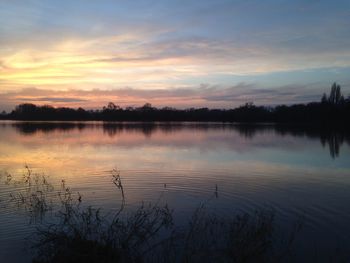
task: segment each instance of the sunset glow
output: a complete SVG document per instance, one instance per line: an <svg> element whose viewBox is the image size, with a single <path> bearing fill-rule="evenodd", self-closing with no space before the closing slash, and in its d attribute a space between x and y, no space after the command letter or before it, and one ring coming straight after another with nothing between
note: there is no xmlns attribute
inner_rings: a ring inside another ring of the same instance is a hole
<svg viewBox="0 0 350 263"><path fill-rule="evenodd" d="M337 6L329 1L306 2L274 1L250 3L243 1L165 1L157 3L149 1L69 1L31 1L1 1L0 9L0 102L3 109L8 110L18 103L28 102L61 106L99 108L111 100L122 106L134 106L149 102L157 106L189 107L193 106L230 107L251 101L261 104L304 102L318 99L334 80L340 82L344 91L349 93L350 51L350 38L349 1L338 1Z"/></svg>

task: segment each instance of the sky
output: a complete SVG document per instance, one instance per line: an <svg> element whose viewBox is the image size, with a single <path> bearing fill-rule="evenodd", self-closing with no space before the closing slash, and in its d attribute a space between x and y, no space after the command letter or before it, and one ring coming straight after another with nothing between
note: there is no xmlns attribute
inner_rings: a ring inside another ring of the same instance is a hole
<svg viewBox="0 0 350 263"><path fill-rule="evenodd" d="M170 106L179 108L196 107L223 108L235 107L250 101L258 105L273 105L285 103L302 103L319 100L324 92L328 92L333 81L339 83L345 96L350 95L350 1L292 0L269 0L263 1L237 0L164 0L160 1L150 0L0 0L0 110L10 110L19 103L47 104L57 106L100 108L110 101L121 106L141 106L147 102L157 107Z"/></svg>

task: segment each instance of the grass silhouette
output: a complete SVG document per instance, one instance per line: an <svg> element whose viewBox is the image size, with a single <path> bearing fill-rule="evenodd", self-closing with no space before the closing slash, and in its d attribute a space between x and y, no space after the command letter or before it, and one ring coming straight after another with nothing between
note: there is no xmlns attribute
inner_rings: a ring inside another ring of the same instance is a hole
<svg viewBox="0 0 350 263"><path fill-rule="evenodd" d="M258 209L253 213L238 212L229 217L225 217L210 213L206 207L206 203L201 204L194 212L187 224L180 226L176 225L173 218L173 212L167 205L151 204L142 203L135 211L125 213L125 192L120 174L116 169L111 172L112 182L120 192L122 201L119 209L112 214L108 213L102 213L102 209L82 205L84 198L80 193L73 193L64 180L57 192L44 176L33 173L27 165L21 180L14 180L10 174L6 176L6 184L23 187L14 188L15 192L21 189L21 193L12 193L9 201L25 208L31 217L43 219L47 211L53 211L55 203L59 203L59 208L55 213L57 221L51 222L39 221L37 229L31 240L33 255L33 262L37 263L86 262L231 262L295 262L294 253L295 238L302 226L302 222L296 222L288 233L284 233L283 237L276 232L275 211L269 208ZM336 252L336 262L345 262L349 255Z"/></svg>

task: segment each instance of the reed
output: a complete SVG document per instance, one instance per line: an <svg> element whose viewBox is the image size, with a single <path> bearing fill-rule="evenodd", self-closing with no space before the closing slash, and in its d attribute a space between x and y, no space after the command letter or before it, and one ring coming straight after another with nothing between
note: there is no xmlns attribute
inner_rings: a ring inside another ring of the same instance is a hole
<svg viewBox="0 0 350 263"><path fill-rule="evenodd" d="M10 175L3 176L5 183L14 187L9 201L20 207L24 207L30 217L38 217L42 220L36 221L37 227L35 235L31 236L32 247L34 257L33 262L39 263L62 262L191 262L295 262L294 253L295 237L301 229L302 223L297 221L283 237L276 231L277 224L275 220L276 214L274 210L270 208L259 209L251 213L238 212L226 217L211 213L206 208L211 199L198 207L191 216L187 224L177 225L173 217L173 211L166 205L142 203L135 211L125 211L125 191L120 174L116 169L111 172L111 181L120 193L121 201L120 208L113 212L85 205L83 195L73 192L63 180L57 190L50 184L45 176L35 173L27 166L22 176L19 180ZM51 211L56 216L55 220L44 220L47 211ZM347 254L337 252L336 258L340 259L339 254L345 259L349 258ZM216 188L213 199L218 194Z"/></svg>

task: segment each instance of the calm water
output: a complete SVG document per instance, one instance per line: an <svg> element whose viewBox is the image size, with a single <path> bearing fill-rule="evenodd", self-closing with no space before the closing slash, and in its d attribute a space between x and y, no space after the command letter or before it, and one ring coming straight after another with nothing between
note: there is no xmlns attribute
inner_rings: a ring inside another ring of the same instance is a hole
<svg viewBox="0 0 350 263"><path fill-rule="evenodd" d="M208 209L223 215L228 215L236 211L250 212L266 206L274 208L278 216L278 222L283 226L301 218L304 226L298 238L300 249L309 250L312 246L320 258L332 249L341 248L350 251L350 134L344 133L297 128L276 128L271 125L259 126L246 126L204 123L198 124L154 124L68 123L38 123L0 122L0 171L16 175L23 172L25 164L29 165L33 171L47 174L53 184L58 184L63 178L73 190L81 193L85 202L106 210L118 207L120 199L111 181L110 171L115 168L120 171L126 195L127 206L131 208L140 205L141 201L156 201L160 199L174 209L175 220L184 221L201 202L207 202ZM0 258L8 262L30 262L30 251L23 250L29 245L25 238L30 237L34 227L24 210L6 205L10 190L8 185L1 183L0 188Z"/></svg>

